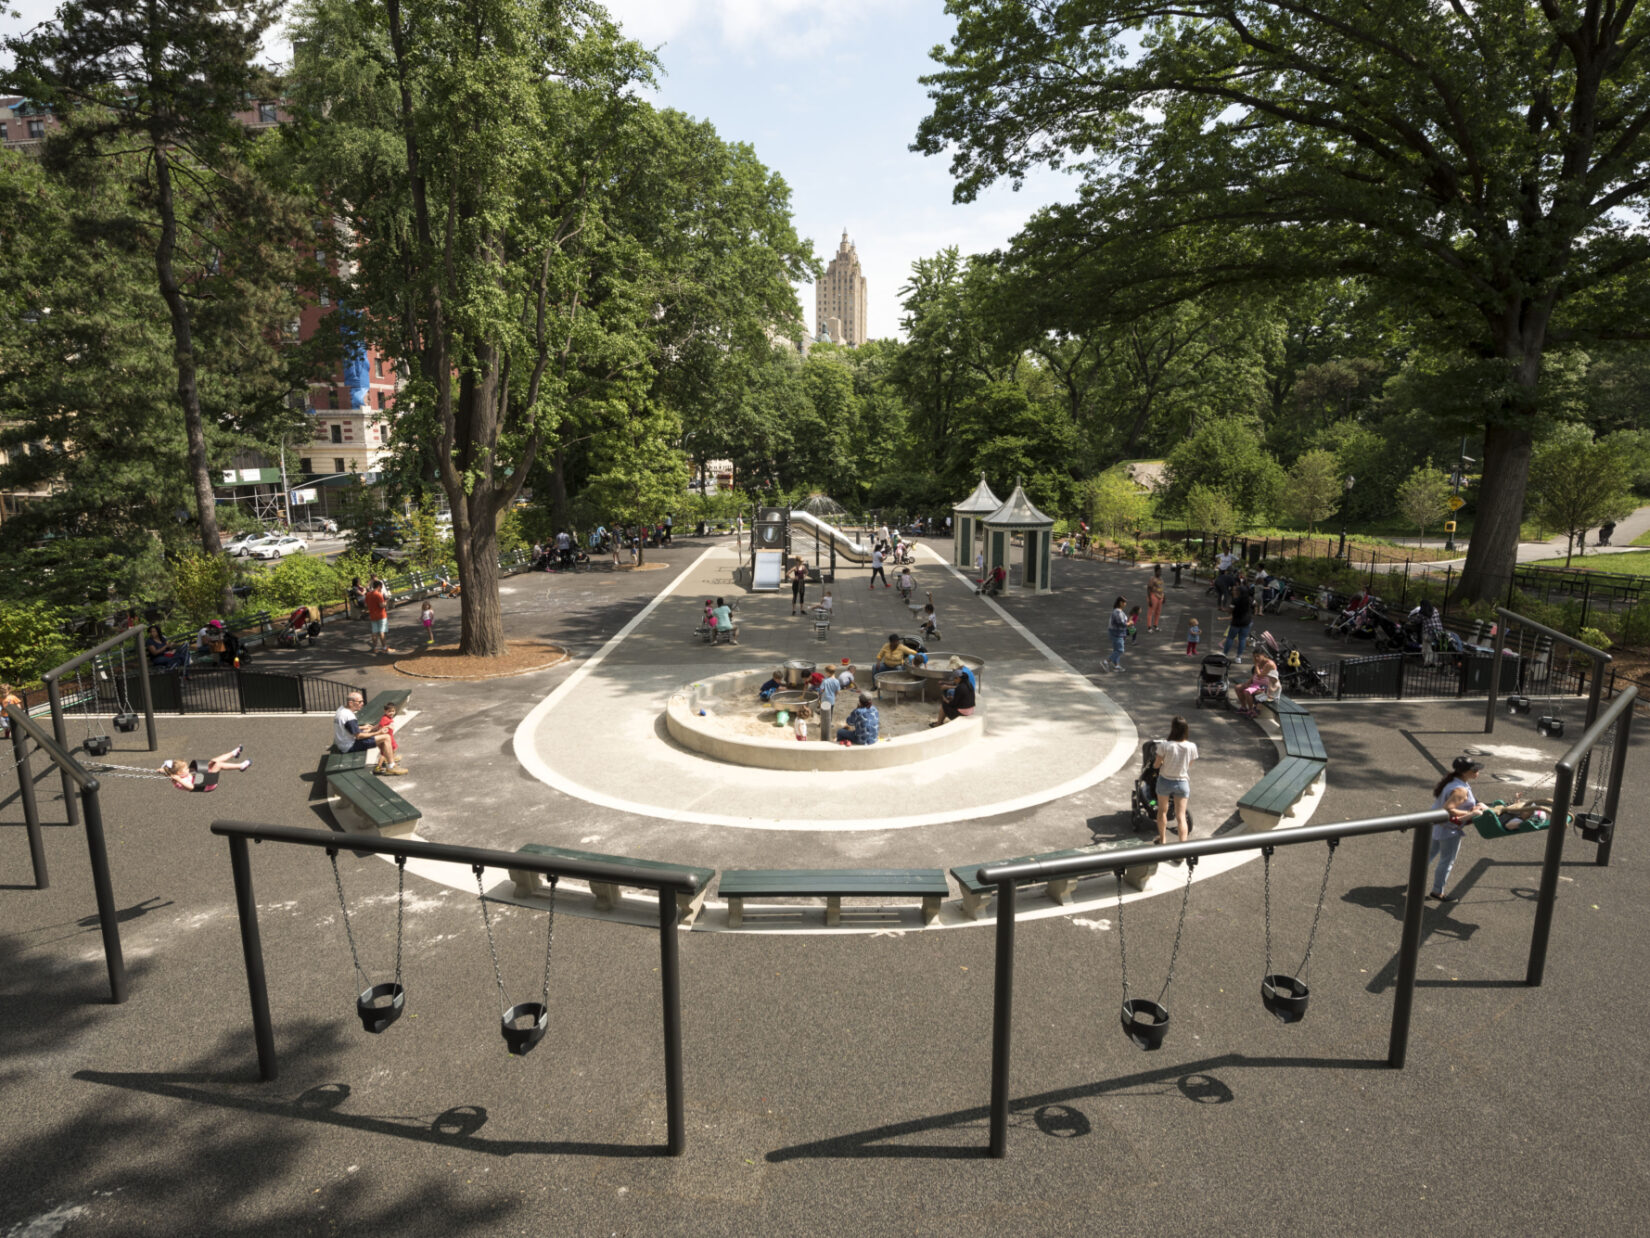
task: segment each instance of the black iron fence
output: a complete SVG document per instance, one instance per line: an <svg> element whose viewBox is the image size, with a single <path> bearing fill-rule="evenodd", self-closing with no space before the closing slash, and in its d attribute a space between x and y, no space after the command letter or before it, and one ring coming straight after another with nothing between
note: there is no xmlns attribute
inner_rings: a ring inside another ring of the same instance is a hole
<svg viewBox="0 0 1650 1238"><path fill-rule="evenodd" d="M1429 663L1422 655L1394 653L1342 659L1330 673L1334 696L1340 700L1392 700L1427 697L1487 697L1496 661L1493 651L1438 652ZM1578 695L1587 690L1587 672L1551 658L1524 658L1511 651L1501 657L1497 694L1521 694L1536 697Z"/></svg>
<svg viewBox="0 0 1650 1238"><path fill-rule="evenodd" d="M232 667L191 667L186 675L177 671L152 673L149 679L156 713L177 714L331 713L346 703L349 693L360 686L312 676L246 670ZM92 707L92 713L126 712L138 698L138 675L133 671L122 677L117 666L112 674L100 669L83 695L78 708ZM65 709L77 708L66 695Z"/></svg>

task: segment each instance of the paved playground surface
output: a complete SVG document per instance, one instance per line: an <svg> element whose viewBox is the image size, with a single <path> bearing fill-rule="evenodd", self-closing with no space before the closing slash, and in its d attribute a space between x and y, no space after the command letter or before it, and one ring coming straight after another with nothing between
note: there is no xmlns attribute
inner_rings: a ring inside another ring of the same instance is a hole
<svg viewBox="0 0 1650 1238"><path fill-rule="evenodd" d="M330 870L322 853L265 844L252 852L282 1075L257 1083L226 845L205 832L214 817L325 827L329 818L315 780L325 718L165 718L162 749L193 755L242 741L256 764L210 796L183 796L158 781L109 780L104 804L133 996L109 1007L80 832L49 824L50 889L31 890L14 782L0 789L0 1234L611 1233L1088 1233L1149 1227L1241 1233L1638 1233L1650 1199L1640 1166L1647 1141L1645 868L1630 815L1606 870L1571 837L1544 988L1522 985L1542 838L1468 839L1456 872L1460 902L1429 905L1407 1069L1384 1067L1408 841L1395 836L1356 840L1338 850L1315 956L1309 1017L1285 1028L1260 1009L1263 907L1258 863L1196 882L1162 1051L1142 1055L1119 1032L1116 909L1090 907L1021 926L1009 1159L984 1161L993 938L989 931L683 935L688 1149L678 1160L652 1154L665 1126L654 935L575 914L557 917L550 1035L529 1058L508 1058L497 1035L497 999L473 890L410 878L405 948L410 1014L379 1038L361 1032ZM1124 834L1133 763L1075 795L992 819L880 831L686 827L567 796L527 773L513 757L521 721L706 548L687 542L662 555L671 571L507 581L510 633L558 639L577 655L568 667L485 685L415 683L404 793L424 810L427 836L511 847L535 837L719 866L946 863ZM1439 766L1469 745L1489 752L1488 775L1542 776L1559 752L1520 718L1483 737L1481 702L1313 705L1332 760L1318 822L1423 808ZM1002 608L1151 734L1190 704L1195 665L1165 639L1130 650L1123 677L1098 674L1104 608L1145 574L1113 565L1062 562L1052 598L1010 598ZM1204 756L1193 787L1201 834L1226 825L1232 802L1273 759L1267 736L1242 718L1191 713ZM344 852L339 864L369 969L388 968L396 897L393 866ZM1274 951L1294 966L1310 919L1326 853L1314 847L1280 851L1273 865ZM1180 899L1172 888L1127 906L1131 972L1140 988L1160 984ZM505 980L519 1001L542 968L542 916L507 904L495 916ZM340 628L290 662L376 688L409 682L355 652ZM950 601L944 648L971 649L994 614ZM621 789L634 773L594 737L585 758ZM1648 788L1640 741L1629 764L1628 806ZM54 777L38 782L47 822L63 820ZM1170 621L1206 599L1189 589L1169 599Z"/></svg>

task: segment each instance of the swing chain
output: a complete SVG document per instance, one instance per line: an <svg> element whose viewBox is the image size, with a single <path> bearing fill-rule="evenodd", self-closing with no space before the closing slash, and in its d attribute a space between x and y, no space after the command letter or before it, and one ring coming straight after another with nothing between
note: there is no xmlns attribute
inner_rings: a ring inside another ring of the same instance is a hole
<svg viewBox="0 0 1650 1238"><path fill-rule="evenodd" d="M1271 942L1272 938L1271 919L1270 874L1271 862L1275 848L1269 846L1262 848L1264 877L1263 882L1263 905L1265 956L1265 975L1272 975L1272 965Z"/></svg>
<svg viewBox="0 0 1650 1238"><path fill-rule="evenodd" d="M477 882L478 896L481 906L491 959L501 1003L501 1012L510 1008L510 1003L504 986L484 890L482 882L482 876L485 866L479 864L471 866Z"/></svg>
<svg viewBox="0 0 1650 1238"><path fill-rule="evenodd" d="M328 852L340 905L343 923L354 967L361 985L361 991L372 986L361 965L341 881L336 849L329 848Z"/></svg>
<svg viewBox="0 0 1650 1238"><path fill-rule="evenodd" d="M553 874L548 877L550 889L547 922L547 937L543 981L541 995L541 1003L547 1010L550 981L550 971L557 883L557 878Z"/></svg>
<svg viewBox="0 0 1650 1238"><path fill-rule="evenodd" d="M402 982L402 957L404 910L404 883L406 860L405 855L399 855L394 858L398 868L397 909L395 983L399 986Z"/></svg>
<svg viewBox="0 0 1650 1238"><path fill-rule="evenodd" d="M1327 840L1329 852L1325 867L1312 923L1310 927L1306 949L1298 975L1301 980L1305 981L1315 944L1315 939L1326 897L1327 889L1334 858L1340 841L1337 837ZM1268 959L1268 972L1270 967Z"/></svg>
<svg viewBox="0 0 1650 1238"><path fill-rule="evenodd" d="M1170 959L1164 984L1157 1000L1159 1005L1163 1005L1173 980L1175 966L1180 948L1192 884L1193 874L1198 858L1190 855L1185 861L1187 871L1182 902L1177 922L1176 935L1172 946Z"/></svg>
<svg viewBox="0 0 1650 1238"><path fill-rule="evenodd" d="M1130 1000L1130 990L1127 966L1126 940L1124 935L1123 894L1123 878L1121 869L1113 869L1116 888L1118 937L1124 999L1125 1003Z"/></svg>

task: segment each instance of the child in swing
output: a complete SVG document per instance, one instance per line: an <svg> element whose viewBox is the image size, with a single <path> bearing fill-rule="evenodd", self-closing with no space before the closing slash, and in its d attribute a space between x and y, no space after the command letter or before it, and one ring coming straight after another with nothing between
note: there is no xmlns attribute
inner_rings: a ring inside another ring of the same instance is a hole
<svg viewBox="0 0 1650 1238"><path fill-rule="evenodd" d="M193 792L209 792L217 788L219 774L225 770L247 771L251 764L250 759L239 760L244 746L237 747L207 761L176 759L165 761L156 772L167 776L178 790Z"/></svg>

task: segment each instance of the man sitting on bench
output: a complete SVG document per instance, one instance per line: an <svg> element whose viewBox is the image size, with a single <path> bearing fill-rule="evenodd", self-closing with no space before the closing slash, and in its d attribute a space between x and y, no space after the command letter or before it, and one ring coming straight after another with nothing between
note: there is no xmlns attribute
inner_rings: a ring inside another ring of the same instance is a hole
<svg viewBox="0 0 1650 1238"><path fill-rule="evenodd" d="M347 703L335 712L335 749L341 753L378 751L378 761L374 772L381 775L403 775L409 771L395 763L391 728L359 723L357 714L364 704L362 692L352 690L347 699Z"/></svg>

